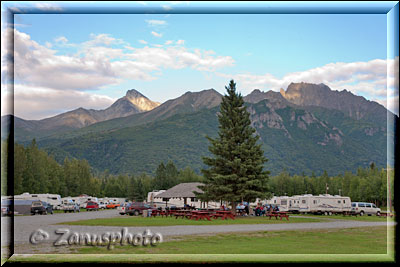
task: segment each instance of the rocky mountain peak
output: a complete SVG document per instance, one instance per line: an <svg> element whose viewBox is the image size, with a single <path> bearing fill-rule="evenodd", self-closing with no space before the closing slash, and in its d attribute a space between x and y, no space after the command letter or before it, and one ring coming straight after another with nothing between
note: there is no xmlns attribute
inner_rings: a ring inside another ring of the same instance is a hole
<svg viewBox="0 0 400 267"><path fill-rule="evenodd" d="M244 101L250 103L257 103L263 100L267 99L271 103L279 103L284 105L288 104L287 100L281 95L281 93L270 90L266 92L263 92L258 89L254 89L251 93L244 97Z"/></svg>
<svg viewBox="0 0 400 267"><path fill-rule="evenodd" d="M137 98L142 97L146 98L146 97L136 90L135 89L131 89L127 91L125 96L128 98Z"/></svg>
<svg viewBox="0 0 400 267"><path fill-rule="evenodd" d="M160 105L160 103L149 100L146 96L142 95L141 93L134 89L130 89L123 98L119 99L119 102L124 103L127 99L127 104L129 104L133 106L130 108L133 108L139 112L142 112L151 110Z"/></svg>
<svg viewBox="0 0 400 267"><path fill-rule="evenodd" d="M302 83L291 83L285 92L282 88L281 91L282 96L291 103L301 106L317 106L330 109L339 110L348 116L358 120L362 119L376 122L385 126L386 122L387 111L385 107L375 102L366 100L364 97L355 95L347 90L340 91L332 90L326 85L322 83L318 84L314 84L301 82Z"/></svg>

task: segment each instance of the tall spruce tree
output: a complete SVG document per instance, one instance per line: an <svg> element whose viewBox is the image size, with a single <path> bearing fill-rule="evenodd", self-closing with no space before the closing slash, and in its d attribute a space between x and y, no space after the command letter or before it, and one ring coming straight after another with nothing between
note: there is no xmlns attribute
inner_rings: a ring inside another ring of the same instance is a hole
<svg viewBox="0 0 400 267"><path fill-rule="evenodd" d="M265 158L260 144L257 144L259 136L255 134L255 129L251 127L250 114L247 112L242 95L236 92L236 85L232 79L226 88L228 94L223 97L218 116L219 124L219 128L218 137L214 139L207 137L211 144L208 149L215 157L203 157L203 162L210 168L202 170L205 179L204 186L199 186L205 193L196 195L204 201L213 200L217 201L222 200L230 202L234 211L237 202L244 201L252 202L257 198L264 198L268 196L268 176L269 172L263 170L263 164L269 160Z"/></svg>

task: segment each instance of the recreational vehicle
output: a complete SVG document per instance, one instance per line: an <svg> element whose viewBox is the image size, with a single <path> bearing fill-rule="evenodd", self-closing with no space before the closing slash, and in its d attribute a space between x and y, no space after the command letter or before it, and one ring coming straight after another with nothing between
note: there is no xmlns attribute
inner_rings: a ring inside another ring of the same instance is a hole
<svg viewBox="0 0 400 267"><path fill-rule="evenodd" d="M297 196L300 202L299 205L299 213L315 213L329 215L346 212L351 212L351 201L349 197L335 195L335 196L327 194L315 196L311 195L305 195Z"/></svg>
<svg viewBox="0 0 400 267"><path fill-rule="evenodd" d="M270 199L265 201L265 204L275 206L273 207L278 206L280 211L292 212L297 213L295 212L299 212L299 205L300 201L299 196L290 196L292 197L284 196L275 196Z"/></svg>
<svg viewBox="0 0 400 267"><path fill-rule="evenodd" d="M61 209L62 202L61 197L61 196L57 194L47 194L49 193L43 194L31 194L27 192L24 193L20 195L15 195L14 198L16 200L38 200L49 203L50 204L55 208L53 209Z"/></svg>

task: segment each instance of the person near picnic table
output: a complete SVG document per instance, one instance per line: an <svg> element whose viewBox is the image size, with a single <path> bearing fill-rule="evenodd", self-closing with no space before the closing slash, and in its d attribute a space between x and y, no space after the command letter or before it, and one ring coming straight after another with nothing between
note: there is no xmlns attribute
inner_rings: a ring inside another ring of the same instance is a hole
<svg viewBox="0 0 400 267"><path fill-rule="evenodd" d="M243 214L245 211L245 205L242 203L240 203L236 208L242 216L243 215L245 214Z"/></svg>
<svg viewBox="0 0 400 267"><path fill-rule="evenodd" d="M279 212L279 208L277 204L274 209L275 212Z"/></svg>
<svg viewBox="0 0 400 267"><path fill-rule="evenodd" d="M259 204L258 205L255 210L255 215L257 216L261 216L265 214L265 211L264 206L263 206Z"/></svg>
<svg viewBox="0 0 400 267"><path fill-rule="evenodd" d="M244 204L245 208L244 207L245 212L244 216L249 216L249 205L246 201Z"/></svg>
<svg viewBox="0 0 400 267"><path fill-rule="evenodd" d="M273 211L273 209L272 205L269 205L268 212L272 213L271 212Z"/></svg>

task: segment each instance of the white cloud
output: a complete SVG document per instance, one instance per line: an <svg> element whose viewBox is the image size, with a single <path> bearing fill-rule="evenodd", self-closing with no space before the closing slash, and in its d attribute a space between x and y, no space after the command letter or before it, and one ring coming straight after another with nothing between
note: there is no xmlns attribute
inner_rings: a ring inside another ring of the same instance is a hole
<svg viewBox="0 0 400 267"><path fill-rule="evenodd" d="M173 41L171 40L167 40L165 43L165 45L169 45L173 43Z"/></svg>
<svg viewBox="0 0 400 267"><path fill-rule="evenodd" d="M148 23L149 26L163 26L167 25L167 22L163 20L145 20L147 24Z"/></svg>
<svg viewBox="0 0 400 267"><path fill-rule="evenodd" d="M64 43L64 44L68 42L68 39L66 37L62 36L58 37L53 40L58 43Z"/></svg>
<svg viewBox="0 0 400 267"><path fill-rule="evenodd" d="M163 69L175 69L190 68L202 71L211 71L234 64L234 60L228 56L216 56L213 51L202 51L198 49L192 51L182 46L164 48L160 45L153 47L134 48L117 39L106 34L91 35L91 39L79 46L80 50L74 55L59 55L56 50L39 44L31 39L29 35L15 30L14 35L14 42L15 74L16 82L33 86L64 90L68 89L82 91L96 89L108 85L116 85L125 79L134 80L151 80L156 78L152 76L152 71L159 71ZM122 44L120 48L115 48L110 44ZM44 77L42 73L51 74Z"/></svg>
<svg viewBox="0 0 400 267"><path fill-rule="evenodd" d="M262 75L258 75L246 73L240 74L233 74L217 73L219 76L231 79L231 78L240 83L242 88L247 88L245 94L250 93L254 88L269 90L279 91L281 87L285 90L290 83L305 82L318 84L323 83L330 87L331 89L340 91L346 89L357 95L362 95L370 99L378 99L381 104L387 96L398 91L398 83L396 91L395 79L391 78L398 74L398 67L396 68L396 63L398 65L398 56L397 60L389 60L377 59L364 62L358 62L346 63L340 62L327 64L323 66L303 71L289 73L281 78L276 77L269 73ZM387 69L393 69L392 73L388 73ZM387 106L392 107L396 105L391 104Z"/></svg>
<svg viewBox="0 0 400 267"><path fill-rule="evenodd" d="M26 119L41 119L52 116L81 107L89 109L104 109L111 105L116 99L113 99L107 96L72 90L56 90L40 87L35 87L17 84L14 87L14 115ZM8 100L9 95L7 94L2 98L2 102Z"/></svg>
<svg viewBox="0 0 400 267"><path fill-rule="evenodd" d="M146 44L148 43L144 40L139 40L138 42L142 44Z"/></svg>
<svg viewBox="0 0 400 267"><path fill-rule="evenodd" d="M178 45L182 45L186 42L183 40L179 40L175 43Z"/></svg>
<svg viewBox="0 0 400 267"><path fill-rule="evenodd" d="M162 34L152 31L151 34L154 36L159 38L162 37Z"/></svg>

